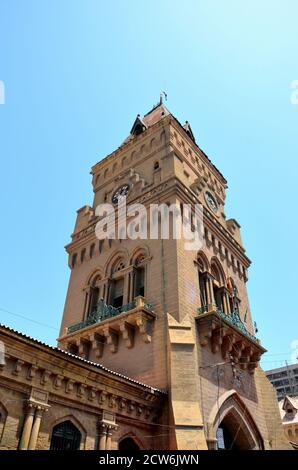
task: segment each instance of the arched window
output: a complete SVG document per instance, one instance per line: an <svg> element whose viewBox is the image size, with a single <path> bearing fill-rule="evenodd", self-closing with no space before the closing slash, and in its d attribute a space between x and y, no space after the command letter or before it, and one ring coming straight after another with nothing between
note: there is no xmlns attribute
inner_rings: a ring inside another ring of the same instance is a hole
<svg viewBox="0 0 298 470"><path fill-rule="evenodd" d="M136 256L132 262L134 266L134 296L141 296L145 297L145 285L146 271L146 267L144 261L146 258L146 254L142 251Z"/></svg>
<svg viewBox="0 0 298 470"><path fill-rule="evenodd" d="M159 163L157 160L154 164L154 170L158 170L159 168Z"/></svg>
<svg viewBox="0 0 298 470"><path fill-rule="evenodd" d="M135 296L145 296L145 267L141 265L140 265L136 267L135 286Z"/></svg>
<svg viewBox="0 0 298 470"><path fill-rule="evenodd" d="M112 281L111 290L111 305L112 305L117 308L122 306L123 305L124 285L124 278L122 277Z"/></svg>
<svg viewBox="0 0 298 470"><path fill-rule="evenodd" d="M94 255L95 247L95 246L94 242L92 245L91 243L89 255L91 259Z"/></svg>
<svg viewBox="0 0 298 470"><path fill-rule="evenodd" d="M222 292L220 288L221 286L221 276L218 268L216 264L212 263L211 268L211 273L213 277L213 288L214 300L216 305L218 309L223 310L222 303L223 305L222 298Z"/></svg>
<svg viewBox="0 0 298 470"><path fill-rule="evenodd" d="M63 422L56 425L53 429L50 446L50 450L79 450L81 441L81 433L73 423L69 420Z"/></svg>
<svg viewBox="0 0 298 470"><path fill-rule="evenodd" d="M232 278L230 276L227 280L227 288L229 293L229 297L230 311L233 312L236 310L237 306L237 299L235 296L235 288L236 290L235 284Z"/></svg>
<svg viewBox="0 0 298 470"><path fill-rule="evenodd" d="M140 450L140 448L137 444L131 437L127 437L120 441L118 447L119 451L129 451L131 452Z"/></svg>
<svg viewBox="0 0 298 470"><path fill-rule="evenodd" d="M71 267L74 268L76 264L77 258L77 253L74 253L72 256L71 263Z"/></svg>
<svg viewBox="0 0 298 470"><path fill-rule="evenodd" d="M120 257L115 262L112 267L111 276L112 278L110 283L109 298L109 303L114 307L118 308L123 306L124 296L124 273L121 272L125 267L125 263L124 259Z"/></svg>
<svg viewBox="0 0 298 470"><path fill-rule="evenodd" d="M208 304L210 303L208 287L208 281L209 283L208 277L209 265L208 260L206 256L203 252L201 252L197 255L196 266L197 264L198 274L199 285L200 297L200 301L201 307L204 311L208 311Z"/></svg>
<svg viewBox="0 0 298 470"><path fill-rule="evenodd" d="M80 259L81 263L85 260L86 251L85 247L83 250L82 248L81 255Z"/></svg>
<svg viewBox="0 0 298 470"><path fill-rule="evenodd" d="M92 313L96 312L100 291L99 286L99 282L101 279L101 275L97 275L91 280L88 295L88 301L87 316L91 315Z"/></svg>

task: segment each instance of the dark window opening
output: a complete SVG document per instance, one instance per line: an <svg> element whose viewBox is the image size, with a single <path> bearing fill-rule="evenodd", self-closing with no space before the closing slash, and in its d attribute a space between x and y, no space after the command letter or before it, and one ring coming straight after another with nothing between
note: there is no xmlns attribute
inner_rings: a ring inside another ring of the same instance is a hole
<svg viewBox="0 0 298 470"><path fill-rule="evenodd" d="M85 258L86 251L85 247L81 252L81 262L83 262Z"/></svg>
<svg viewBox="0 0 298 470"><path fill-rule="evenodd" d="M90 258L92 258L94 254L95 248L95 244L92 244L90 247Z"/></svg>
<svg viewBox="0 0 298 470"><path fill-rule="evenodd" d="M208 300L205 276L200 270L199 272L199 283L201 302L201 306L203 307L207 307L208 301Z"/></svg>
<svg viewBox="0 0 298 470"><path fill-rule="evenodd" d="M131 452L140 450L139 446L136 443L133 439L128 437L119 442L119 446L118 447L120 451L129 451Z"/></svg>
<svg viewBox="0 0 298 470"><path fill-rule="evenodd" d="M71 266L73 268L75 267L77 259L77 253L74 253L72 257Z"/></svg>
<svg viewBox="0 0 298 470"><path fill-rule="evenodd" d="M220 289L215 285L213 285L213 289L215 302L216 305L219 310L222 310L222 298Z"/></svg>
<svg viewBox="0 0 298 470"><path fill-rule="evenodd" d="M90 290L90 295L88 312L88 316L90 315L97 310L97 305L99 297L99 288L97 287L91 287Z"/></svg>
<svg viewBox="0 0 298 470"><path fill-rule="evenodd" d="M52 436L51 439L50 450L79 450L81 441L81 433L72 422L68 420L58 424L53 428Z"/></svg>
<svg viewBox="0 0 298 470"><path fill-rule="evenodd" d="M70 354L77 355L78 353L78 346L75 344L70 344L68 347L68 351Z"/></svg>
<svg viewBox="0 0 298 470"><path fill-rule="evenodd" d="M227 427L223 422L217 430L218 448L218 450L238 450L238 447L235 441L235 439L232 435Z"/></svg>
<svg viewBox="0 0 298 470"><path fill-rule="evenodd" d="M145 296L145 288L144 284L145 278L145 273L144 268L138 268L136 274L136 284L135 295L138 296Z"/></svg>
<svg viewBox="0 0 298 470"><path fill-rule="evenodd" d="M134 134L136 135L140 135L143 131L143 126L141 124L137 124L134 130Z"/></svg>
<svg viewBox="0 0 298 470"><path fill-rule="evenodd" d="M111 302L114 307L117 308L121 307L123 304L123 298L124 282L123 278L116 280L113 282L112 289L112 302Z"/></svg>

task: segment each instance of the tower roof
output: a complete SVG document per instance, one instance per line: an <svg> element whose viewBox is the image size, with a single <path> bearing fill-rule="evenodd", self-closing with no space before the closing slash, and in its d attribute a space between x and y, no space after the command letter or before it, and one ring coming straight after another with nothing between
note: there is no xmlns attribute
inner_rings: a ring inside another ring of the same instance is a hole
<svg viewBox="0 0 298 470"><path fill-rule="evenodd" d="M216 171L223 179L225 183L227 182L222 174L196 142L194 134L188 121L187 120L183 126L180 122L167 108L164 103L162 95L161 93L160 101L148 112L142 117L138 114L134 122L129 135L123 142L120 147L128 143L135 138L135 137L154 125L165 117L169 115L178 123L199 150L207 159Z"/></svg>
<svg viewBox="0 0 298 470"><path fill-rule="evenodd" d="M143 116L143 118L138 114L135 120L131 130L130 134L124 141L122 145L128 142L134 138L134 136L139 134L155 124L167 115L171 114L168 110L163 103L162 98L159 103L153 107L150 111Z"/></svg>
<svg viewBox="0 0 298 470"><path fill-rule="evenodd" d="M228 183L225 178L222 174L196 142L194 134L188 121L187 120L183 126L178 119L168 110L163 101L163 94L166 96L164 92L160 97L160 101L148 112L143 116L142 118L140 114L137 115L131 129L130 133L127 137L122 143L115 151L108 155L97 163L92 167L92 172L96 169L99 164L101 164L117 152L122 149L122 147L128 144L137 136L145 132L167 116L171 116L176 123L181 127L187 136L191 139L193 143L199 151L201 155L205 158L214 169L217 173L222 179L224 184Z"/></svg>

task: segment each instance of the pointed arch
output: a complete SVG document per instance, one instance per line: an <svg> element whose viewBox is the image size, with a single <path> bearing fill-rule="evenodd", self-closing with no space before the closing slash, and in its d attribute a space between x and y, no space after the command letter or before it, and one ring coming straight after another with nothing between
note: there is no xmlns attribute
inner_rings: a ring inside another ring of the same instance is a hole
<svg viewBox="0 0 298 470"><path fill-rule="evenodd" d="M133 441L133 442L140 450L145 449L145 446L143 444L141 439L133 432L129 431L121 436L118 441L118 449L122 449L121 448L120 444L125 442L123 441ZM132 450L137 450L136 447L135 449L131 449ZM121 450L125 450L124 448ZM127 450L131 450L129 449L127 449Z"/></svg>
<svg viewBox="0 0 298 470"><path fill-rule="evenodd" d="M150 257L150 251L147 245L143 245L140 247L138 247L135 249L130 257L130 263L131 265L135 265L139 263L136 262L141 258L146 259Z"/></svg>
<svg viewBox="0 0 298 470"><path fill-rule="evenodd" d="M196 260L198 264L200 270L202 270L202 272L207 271L209 272L210 270L210 265L207 257L203 251L199 251L197 254L197 256Z"/></svg>
<svg viewBox="0 0 298 470"><path fill-rule="evenodd" d="M69 420L61 422L55 425L52 431L50 445L50 450L64 450L62 451L69 450L79 450L81 445L82 435L78 428Z"/></svg>
<svg viewBox="0 0 298 470"><path fill-rule="evenodd" d="M54 420L50 426L50 436L52 435L53 431L56 426L65 422L70 421L74 427L78 429L78 430L81 434L81 448L83 444L84 445L87 434L87 431L80 421L73 415L71 414L67 414L69 415L64 415Z"/></svg>
<svg viewBox="0 0 298 470"><path fill-rule="evenodd" d="M97 282L98 281L102 279L102 273L101 269L97 268L93 270L89 276L88 275L86 286L95 285Z"/></svg>
<svg viewBox="0 0 298 470"><path fill-rule="evenodd" d="M123 262L123 263L126 268L127 264L129 258L127 249L121 249L123 250L118 250L111 255L108 260L105 266L104 273L105 271L105 277L110 277L117 268L117 263Z"/></svg>
<svg viewBox="0 0 298 470"><path fill-rule="evenodd" d="M214 275L213 270L216 274L217 272L217 276L214 276L221 286L225 285L226 282L225 277L226 277L222 266L220 262L216 257L213 257L212 256L210 265L211 273L212 274Z"/></svg>
<svg viewBox="0 0 298 470"><path fill-rule="evenodd" d="M207 425L209 434L207 439L209 443L217 442L217 432L220 427L224 425L228 429L232 439L231 449L234 445L239 449L243 450L256 449L260 450L264 448L262 436L250 412L245 404L236 391L233 389L222 394L214 405L209 415Z"/></svg>

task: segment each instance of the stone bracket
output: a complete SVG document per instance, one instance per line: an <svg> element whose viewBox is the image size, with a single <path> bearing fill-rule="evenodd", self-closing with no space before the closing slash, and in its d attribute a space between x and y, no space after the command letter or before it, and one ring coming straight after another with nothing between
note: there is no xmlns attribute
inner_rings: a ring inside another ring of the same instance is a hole
<svg viewBox="0 0 298 470"><path fill-rule="evenodd" d="M120 327L119 327L122 334L122 337L125 342L126 347L128 348L132 348L134 345L134 335L135 331L133 326L126 321L123 320L120 324Z"/></svg>
<svg viewBox="0 0 298 470"><path fill-rule="evenodd" d="M118 349L118 335L116 331L109 327L105 327L103 331L105 338L106 336L107 344L109 345L111 353L116 353Z"/></svg>

